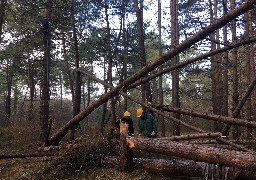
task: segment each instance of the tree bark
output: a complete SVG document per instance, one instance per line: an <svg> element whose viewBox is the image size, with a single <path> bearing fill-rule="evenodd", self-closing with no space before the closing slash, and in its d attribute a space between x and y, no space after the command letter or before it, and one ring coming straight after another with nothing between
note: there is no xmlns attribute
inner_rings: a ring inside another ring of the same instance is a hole
<svg viewBox="0 0 256 180"><path fill-rule="evenodd" d="M81 83L82 85L81 78L81 74L80 72L76 72L75 83L75 88L73 108L73 117L80 113L81 100ZM78 41L76 23L75 14L75 10L76 6L75 5L75 1L73 0L72 3L72 26L74 42L75 60L75 64L76 68L79 68L80 64L80 60L78 46ZM74 140L75 138L75 133L77 129L78 125L78 124L71 129L70 136L70 140Z"/></svg>
<svg viewBox="0 0 256 180"><path fill-rule="evenodd" d="M175 108L168 106L155 106L153 105L151 106L159 110L171 112L175 112L177 113L191 116L196 117L207 119L219 122L229 123L241 126L250 127L256 128L256 123L254 122L249 121L242 119L230 117L218 115L208 113L204 113L192 110L188 110L180 108Z"/></svg>
<svg viewBox="0 0 256 180"><path fill-rule="evenodd" d="M120 141L119 158L119 170L122 171L132 171L134 168L133 157L133 153L132 149L130 149L126 140L126 139L128 136L128 126L127 124L121 123L120 126Z"/></svg>
<svg viewBox="0 0 256 180"><path fill-rule="evenodd" d="M50 47L51 35L50 28L49 26L45 33L44 34L43 40L44 38L44 56L42 64L42 77L40 86L41 90L40 109L41 132L40 135L40 136L45 145L47 144L48 136L47 138L48 131L49 111L49 102L50 98L49 89L49 75L51 58L50 53L51 48ZM50 21L51 17L52 0L47 0L46 7L46 16Z"/></svg>
<svg viewBox="0 0 256 180"><path fill-rule="evenodd" d="M254 8L254 4L256 4L256 0L253 0L249 3L247 3L232 11L231 11L218 21L214 24L210 25L206 27L201 31L179 45L174 49L169 52L158 59L155 62L144 67L122 82L109 92L103 95L97 100L70 120L68 123L54 133L49 140L48 145L53 144L58 144L66 134L74 125L78 124L82 119L88 115L96 108L105 103L111 98L117 95L121 89L133 83L140 78L169 60L176 55L185 50L195 43L211 33L218 28L220 28L233 19L247 11Z"/></svg>
<svg viewBox="0 0 256 180"><path fill-rule="evenodd" d="M162 44L162 39L161 41L162 35L161 30L162 30L161 12L162 14L161 5L161 0L158 0L158 31L159 35L158 38L158 45L159 57L161 57L163 53L161 52L163 51ZM160 74L158 81L159 91L158 102L161 106L163 103L163 78ZM158 119L160 126L159 126L160 128L161 136L165 136L165 128L164 117L160 115L158 118ZM159 68L158 72L162 72L163 70L163 66L162 64Z"/></svg>
<svg viewBox="0 0 256 180"><path fill-rule="evenodd" d="M204 162L231 167L233 167L245 170L254 171L256 170L256 156L255 152L251 153L247 152L234 151L226 150L219 148L208 147L199 145L193 145L182 143L172 141L162 140L158 140L146 138L128 138L129 147L134 149L141 150L149 151L166 155L189 159L196 161Z"/></svg>
<svg viewBox="0 0 256 180"><path fill-rule="evenodd" d="M207 164L202 162L197 162L189 160L179 160L173 159L175 160L156 159L134 158L134 163L136 168L142 168L149 172L162 175L169 176L176 176L197 177L204 177L204 171ZM240 180L245 180L256 179L256 175L254 172L245 170L240 173L240 174L237 178ZM118 164L118 160L114 157L107 157L103 159L103 165L112 166L117 166ZM227 168L225 169L231 173L235 172L233 168Z"/></svg>
<svg viewBox="0 0 256 180"><path fill-rule="evenodd" d="M107 73L109 85L110 83L112 86L112 70L113 62L111 48L111 39L109 22L108 7L107 0L105 0L105 18L107 26L107 55L108 65L108 69ZM111 98L110 104L111 102L111 107L112 123L110 124L114 125L116 121L115 105L114 98Z"/></svg>
<svg viewBox="0 0 256 180"><path fill-rule="evenodd" d="M206 138L221 137L222 134L220 133L202 133L198 134L194 134L182 135L178 136L164 137L159 138L157 139L166 140L178 141L181 140L189 140L193 139Z"/></svg>
<svg viewBox="0 0 256 180"><path fill-rule="evenodd" d="M171 49L175 49L176 47L179 43L179 35L178 16L178 0L171 0L170 3L171 9L170 7L171 21ZM180 107L179 88L179 71L180 70L176 69L172 71L172 103L173 107ZM173 123L173 134L175 135L179 135L181 134L181 130L180 125L174 122ZM177 65L179 61L179 56L177 55L178 56L174 56L171 62L172 62L172 66ZM173 117L177 119L180 119L180 115L176 113L173 113Z"/></svg>

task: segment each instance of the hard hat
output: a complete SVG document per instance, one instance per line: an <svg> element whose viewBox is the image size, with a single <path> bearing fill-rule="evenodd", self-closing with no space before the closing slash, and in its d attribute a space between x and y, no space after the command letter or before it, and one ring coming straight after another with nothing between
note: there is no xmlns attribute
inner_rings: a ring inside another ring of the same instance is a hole
<svg viewBox="0 0 256 180"><path fill-rule="evenodd" d="M140 109L137 109L137 116L138 118L141 117L141 116L143 112L142 108L138 108Z"/></svg>
<svg viewBox="0 0 256 180"><path fill-rule="evenodd" d="M129 111L125 111L124 116L126 117L130 117L130 112Z"/></svg>

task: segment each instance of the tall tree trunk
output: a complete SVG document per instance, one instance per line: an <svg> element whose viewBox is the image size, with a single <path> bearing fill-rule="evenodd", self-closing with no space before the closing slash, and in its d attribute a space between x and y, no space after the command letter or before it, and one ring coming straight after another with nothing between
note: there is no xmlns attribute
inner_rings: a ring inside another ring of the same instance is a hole
<svg viewBox="0 0 256 180"><path fill-rule="evenodd" d="M80 72L76 72L75 87L74 99L73 110L73 117L75 117L78 113L79 115L80 110L81 100L81 74ZM80 61L79 57L78 44L77 31L76 27L75 10L76 5L74 0L72 2L72 25L74 42L75 58L75 62L76 68L79 68L80 64L79 66ZM70 140L74 140L75 136L75 133L77 129L78 125L77 125L73 127L70 133Z"/></svg>
<svg viewBox="0 0 256 180"><path fill-rule="evenodd" d="M63 56L65 65L63 66L65 66L65 70L64 70L66 73L68 77L69 86L71 93L72 100L73 106L74 104L74 83L73 79L71 75L69 62L68 61L67 54L66 45L65 36L62 37L63 52Z"/></svg>
<svg viewBox="0 0 256 180"><path fill-rule="evenodd" d="M107 51L108 67L108 73L107 71L108 80L109 84L113 85L112 78L112 66L113 62L112 58L111 45L110 28L108 14L108 7L107 0L105 0L105 15L107 26ZM112 125L114 125L116 121L115 104L114 98L111 98L111 109L112 121Z"/></svg>
<svg viewBox="0 0 256 180"><path fill-rule="evenodd" d="M239 102L238 82L238 61L237 48L236 48L232 50L232 63L233 70L232 77L233 81L232 88L232 112L234 112L234 111L237 106ZM236 20L233 20L231 23L232 43L233 42L234 44L237 40L236 32ZM238 126L234 126L234 128L232 134L234 139L238 139L239 137L240 131ZM230 0L230 2L231 10L235 9L235 0ZM237 116L240 117L240 115Z"/></svg>
<svg viewBox="0 0 256 180"><path fill-rule="evenodd" d="M123 31L124 47L124 54L123 69L123 79L124 81L127 77L127 71L128 55L128 46L127 35L127 31L125 27L125 18L124 16L123 23ZM124 103L123 107L124 113L127 109L128 111L128 100L125 96L124 98ZM127 92L126 90L125 92Z"/></svg>
<svg viewBox="0 0 256 180"><path fill-rule="evenodd" d="M138 0L134 0L134 6L136 14L137 20L137 24L138 30L137 28L138 38L139 48L139 52L141 67L142 68L146 66L146 59L145 52L144 37L143 20L143 0L140 0L140 6L139 8ZM146 92L146 88L150 90L148 81L147 83L141 85L142 101L145 102L148 100L147 94Z"/></svg>
<svg viewBox="0 0 256 180"><path fill-rule="evenodd" d="M247 48L244 50L248 52L246 52L247 66L247 72L248 86L255 77L255 71L254 52L254 48L253 43L246 45ZM247 107L246 109L247 113L246 115L248 120L253 120L255 116L255 113L253 107L255 107L256 104L255 99L255 90L247 101ZM247 38L251 38L253 37L253 33L252 16L251 11L249 11L245 14L246 30L246 34ZM247 137L248 139L252 138L253 134L253 129L249 128L247 130ZM248 3L248 0L247 1Z"/></svg>
<svg viewBox="0 0 256 180"><path fill-rule="evenodd" d="M227 51L223 53L223 60L224 64L223 71L223 90L222 103L223 101L222 115L227 116L228 116L228 97L229 95L228 90L229 92L228 85L228 78L229 60L228 53ZM227 47L228 42L227 37L227 26L226 24L223 28L223 33L224 47ZM223 14L225 15L227 12L227 0L223 0Z"/></svg>
<svg viewBox="0 0 256 180"><path fill-rule="evenodd" d="M158 45L159 57L163 56L162 55L162 32L161 34L162 27L161 29L162 24L161 17L162 19L161 12L162 14L161 7L161 0L158 0L158 34L159 32L158 41ZM163 105L163 76L159 76L158 82L159 90L158 103L161 105ZM160 115L158 119L160 119L159 120L161 135L162 136L164 137L165 135L165 128L164 117ZM163 67L162 64L159 68L159 72L163 71Z"/></svg>
<svg viewBox="0 0 256 180"><path fill-rule="evenodd" d="M49 133L48 127L49 115L49 102L50 98L49 89L49 75L51 58L50 55L51 27L48 27L44 33L44 56L42 64L42 72L41 87L40 85L41 90L40 109L41 132L40 136L42 141L46 144L47 144L46 140L47 141ZM51 12L52 4L52 0L47 0L46 9L46 16L48 19L49 21L51 18Z"/></svg>
<svg viewBox="0 0 256 180"><path fill-rule="evenodd" d="M170 7L171 21L171 49L175 49L178 45L179 43L179 36L178 17L178 0L172 0L170 1L171 9ZM173 107L180 107L179 88L179 70L177 69L173 71L172 72L172 103ZM173 123L173 134L176 135L180 135L181 133L180 125L176 123ZM172 60L172 65L174 65L178 64L179 60L179 56L175 56ZM175 113L173 113L173 117L180 119L180 115Z"/></svg>
<svg viewBox="0 0 256 180"><path fill-rule="evenodd" d="M28 64L29 62L28 73L28 79L29 83L30 95L29 112L27 113L29 113L28 118L29 121L32 121L33 117L34 102L35 88L34 72L34 68L32 63L29 60Z"/></svg>
<svg viewBox="0 0 256 180"><path fill-rule="evenodd" d="M7 90L5 102L5 119L3 125L5 127L9 125L10 124L11 110L11 93L13 81L13 68L15 60L10 60L7 64L7 78L6 76L7 80Z"/></svg>

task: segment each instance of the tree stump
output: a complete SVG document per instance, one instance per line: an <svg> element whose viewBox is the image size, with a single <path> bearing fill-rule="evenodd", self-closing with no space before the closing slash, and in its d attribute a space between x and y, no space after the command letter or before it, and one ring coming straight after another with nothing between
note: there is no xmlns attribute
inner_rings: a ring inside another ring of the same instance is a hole
<svg viewBox="0 0 256 180"><path fill-rule="evenodd" d="M128 143L126 139L128 136L128 125L123 123L121 123L120 126L120 141L119 158L119 170L122 171L132 171L134 169L133 156L133 150L129 148L129 147Z"/></svg>

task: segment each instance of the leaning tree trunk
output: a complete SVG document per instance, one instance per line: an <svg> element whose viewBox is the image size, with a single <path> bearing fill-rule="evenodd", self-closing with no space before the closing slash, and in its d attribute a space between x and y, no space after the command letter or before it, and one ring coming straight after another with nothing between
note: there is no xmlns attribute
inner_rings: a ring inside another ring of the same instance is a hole
<svg viewBox="0 0 256 180"><path fill-rule="evenodd" d="M172 58L188 48L200 40L204 37L208 36L208 35L232 20L241 14L249 10L254 8L254 4L256 4L256 0L252 0L250 3L245 4L234 10L229 12L229 13L220 19L215 23L211 25L205 27L204 29L177 46L176 48L163 55L161 58L159 58L151 64L149 64L138 71L122 82L109 92L101 96L101 98L95 101L84 110L74 117L65 125L61 128L55 133L53 134L49 140L48 145L52 144L57 145L72 127L76 125L81 121L93 111L101 105L106 102L111 98L117 95L120 91L122 89L133 83L139 79L155 69Z"/></svg>

